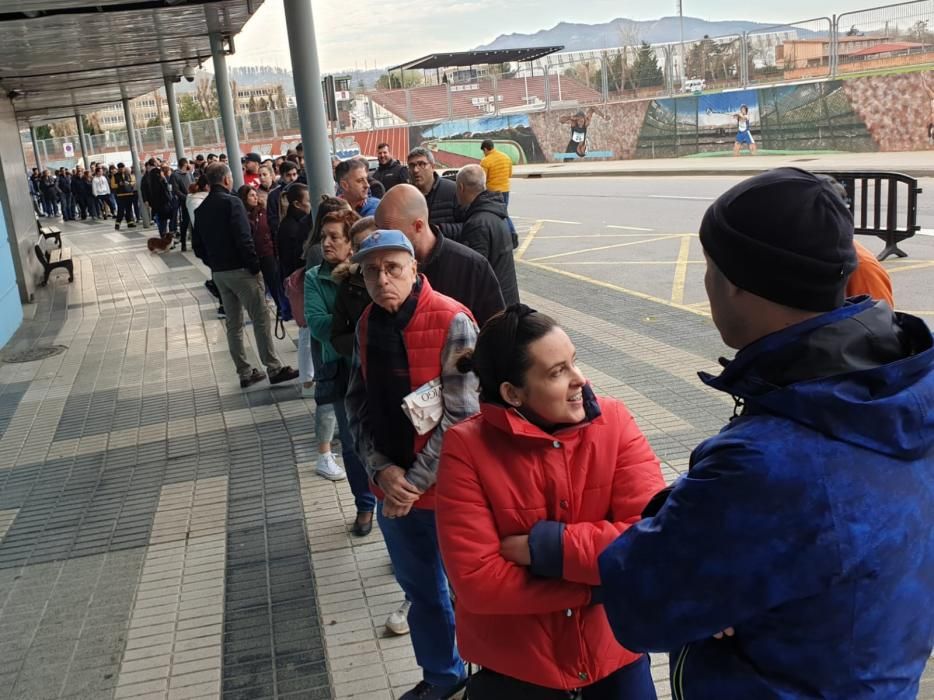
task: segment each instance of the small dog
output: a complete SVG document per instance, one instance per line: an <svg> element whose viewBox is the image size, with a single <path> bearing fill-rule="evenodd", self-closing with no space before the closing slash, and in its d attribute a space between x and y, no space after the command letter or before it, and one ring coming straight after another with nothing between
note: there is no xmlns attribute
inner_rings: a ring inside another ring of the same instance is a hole
<svg viewBox="0 0 934 700"><path fill-rule="evenodd" d="M147 244L148 250L152 253L162 253L167 251L171 245L174 237L170 234L164 237L152 237L147 240Z"/></svg>

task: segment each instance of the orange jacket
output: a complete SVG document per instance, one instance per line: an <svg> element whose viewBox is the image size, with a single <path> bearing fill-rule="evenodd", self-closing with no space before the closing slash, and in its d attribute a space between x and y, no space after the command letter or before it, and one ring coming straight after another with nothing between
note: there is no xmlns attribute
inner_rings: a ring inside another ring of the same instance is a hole
<svg viewBox="0 0 934 700"><path fill-rule="evenodd" d="M846 288L846 296L850 297L868 294L873 299L886 301L891 308L895 309L891 280L887 271L871 252L861 244L854 240L854 244L857 254L857 267L848 280Z"/></svg>
<svg viewBox="0 0 934 700"><path fill-rule="evenodd" d="M440 547L456 600L456 625L459 649L464 658L503 674L553 689L570 689L590 685L640 657L617 644L602 607L591 595L600 582L597 556L639 517L644 506L664 485L656 456L624 405L612 399L596 399L588 387L585 399L589 421L548 435L513 411L487 402L481 405L481 413L449 429L445 437L439 470L436 511ZM502 558L499 543L505 536L530 534L534 569L550 568L550 579Z"/></svg>

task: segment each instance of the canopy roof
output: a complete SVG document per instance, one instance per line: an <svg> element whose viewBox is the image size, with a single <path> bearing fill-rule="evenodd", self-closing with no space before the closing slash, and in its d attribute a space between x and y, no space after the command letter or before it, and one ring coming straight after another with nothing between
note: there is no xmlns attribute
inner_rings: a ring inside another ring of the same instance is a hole
<svg viewBox="0 0 934 700"><path fill-rule="evenodd" d="M218 33L226 37L236 36L264 0L134 0L39 0L17 0L0 6L0 89L12 98L17 117L34 125L89 112L120 101L124 96L134 98L162 87L164 76L179 77L187 66L195 67L211 57L209 34ZM2 11L15 6L16 12Z"/></svg>
<svg viewBox="0 0 934 700"><path fill-rule="evenodd" d="M389 71L445 68L532 61L562 50L564 46L549 46L545 47L535 47L443 53L436 53L391 67Z"/></svg>

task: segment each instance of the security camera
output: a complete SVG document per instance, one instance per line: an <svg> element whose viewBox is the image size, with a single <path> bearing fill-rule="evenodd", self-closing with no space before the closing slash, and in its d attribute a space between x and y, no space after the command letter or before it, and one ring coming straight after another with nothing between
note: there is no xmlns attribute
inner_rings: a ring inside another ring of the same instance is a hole
<svg viewBox="0 0 934 700"><path fill-rule="evenodd" d="M189 82L194 82L195 78L195 68L187 64L183 71L183 77Z"/></svg>

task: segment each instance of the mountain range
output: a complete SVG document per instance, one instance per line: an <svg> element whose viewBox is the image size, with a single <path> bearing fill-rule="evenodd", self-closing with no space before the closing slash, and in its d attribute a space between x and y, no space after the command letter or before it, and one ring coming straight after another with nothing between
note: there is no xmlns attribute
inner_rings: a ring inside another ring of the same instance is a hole
<svg viewBox="0 0 934 700"><path fill-rule="evenodd" d="M583 24L562 22L551 28L528 34L513 33L500 35L490 43L476 47L476 50L485 50L519 48L533 46L564 46L567 51L609 48L635 44L642 41L652 44L673 43L681 40L681 25L678 17L673 16L652 20L638 21L621 18L598 24ZM701 40L705 36L716 37L769 28L775 25L739 20L709 21L693 17L683 17L684 41Z"/></svg>

